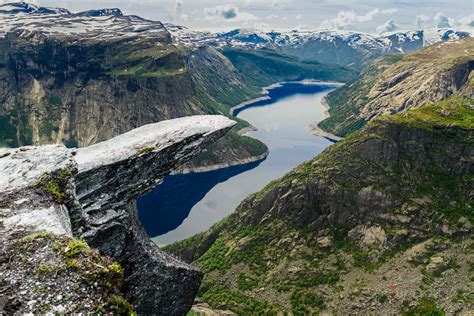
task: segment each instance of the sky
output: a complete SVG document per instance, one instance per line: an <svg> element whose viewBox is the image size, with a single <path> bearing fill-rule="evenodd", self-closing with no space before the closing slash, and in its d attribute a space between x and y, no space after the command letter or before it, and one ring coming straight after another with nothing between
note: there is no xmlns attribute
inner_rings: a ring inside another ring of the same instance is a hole
<svg viewBox="0 0 474 316"><path fill-rule="evenodd" d="M445 27L452 27L459 30L474 30L474 0L420 0L414 1L398 0L243 0L96 0L34 0L30 2L43 6L54 6L63 7L75 12L76 11L109 7L118 7L126 14L134 14L145 18L182 25L197 30L222 31L238 28L273 30L310 29L354 30L372 33L378 33L422 28ZM12 0L0 0L5 3L12 2Z"/></svg>

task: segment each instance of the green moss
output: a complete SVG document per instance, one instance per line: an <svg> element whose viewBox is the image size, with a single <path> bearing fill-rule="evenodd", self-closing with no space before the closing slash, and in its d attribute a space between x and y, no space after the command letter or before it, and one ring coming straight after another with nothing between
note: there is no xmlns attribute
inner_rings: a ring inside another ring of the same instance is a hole
<svg viewBox="0 0 474 316"><path fill-rule="evenodd" d="M458 291L457 289L456 295L453 297L452 302L455 303L461 302L468 305L472 306L474 303L474 293L467 291L463 289L459 289Z"/></svg>
<svg viewBox="0 0 474 316"><path fill-rule="evenodd" d="M90 249L89 247L84 241L80 240L72 240L67 246L65 250L64 251L64 255L68 258L72 258L76 257L80 254Z"/></svg>
<svg viewBox="0 0 474 316"><path fill-rule="evenodd" d="M101 311L106 310L110 311L112 314L117 315L137 315L133 308L133 307L123 296L118 295L111 297L104 305L96 308L96 312L97 312L102 315Z"/></svg>
<svg viewBox="0 0 474 316"><path fill-rule="evenodd" d="M37 272L41 275L46 275L55 274L59 272L60 271L65 269L64 265L56 264L41 263L38 265Z"/></svg>
<svg viewBox="0 0 474 316"><path fill-rule="evenodd" d="M64 204L65 200L65 192L67 184L69 180L74 174L66 167L57 170L51 173L46 173L40 178L42 179L38 181L32 186L38 189L40 189L49 194L53 197L56 202L60 204Z"/></svg>
<svg viewBox="0 0 474 316"><path fill-rule="evenodd" d="M446 314L445 313L441 308L437 307L436 302L433 298L425 297L421 299L420 300L417 306L402 310L402 315L405 316L427 316L425 315L434 316L443 316Z"/></svg>

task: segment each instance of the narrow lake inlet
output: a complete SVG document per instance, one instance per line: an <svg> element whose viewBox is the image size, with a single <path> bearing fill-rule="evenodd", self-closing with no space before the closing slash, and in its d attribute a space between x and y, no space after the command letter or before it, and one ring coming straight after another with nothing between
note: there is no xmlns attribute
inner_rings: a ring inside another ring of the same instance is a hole
<svg viewBox="0 0 474 316"><path fill-rule="evenodd" d="M269 156L263 161L206 172L167 176L161 185L151 192L137 200L137 205L140 219L148 234L158 245L163 245L187 238L205 230L235 210L241 201L250 194L259 190L272 181L282 176L301 163L316 156L332 143L325 138L311 134L308 130L308 126L325 118L324 108L321 102L324 96L335 88L333 85L311 83L286 83L269 91L270 99L253 103L237 110L234 114L254 125L258 129L245 134L265 143L269 149Z"/></svg>

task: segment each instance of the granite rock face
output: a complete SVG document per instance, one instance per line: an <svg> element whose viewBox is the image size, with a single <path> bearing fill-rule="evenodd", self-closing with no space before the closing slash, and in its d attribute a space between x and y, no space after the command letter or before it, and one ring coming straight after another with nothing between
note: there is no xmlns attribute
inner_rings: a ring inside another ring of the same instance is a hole
<svg viewBox="0 0 474 316"><path fill-rule="evenodd" d="M183 263L164 253L147 237L137 217L134 199L157 186L166 174L181 164L192 158L206 146L225 134L235 123L223 116L194 116L146 125L102 143L79 149L68 149L61 145L53 145L0 150L0 235L2 239L2 253L8 250L7 244L15 238L40 231L84 239L88 245L121 264L124 270L124 280L123 291L138 313L184 314L189 310L201 281L202 274L198 269Z"/></svg>

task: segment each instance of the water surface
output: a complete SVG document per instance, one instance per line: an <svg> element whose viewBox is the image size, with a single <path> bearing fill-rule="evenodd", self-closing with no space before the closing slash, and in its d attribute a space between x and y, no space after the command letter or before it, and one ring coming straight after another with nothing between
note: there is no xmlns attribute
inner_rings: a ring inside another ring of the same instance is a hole
<svg viewBox="0 0 474 316"><path fill-rule="evenodd" d="M332 143L328 139L308 133L309 124L324 120L324 109L321 103L322 98L335 87L325 85L290 83L270 91L271 100L259 101L239 110L237 116L249 122L259 130L246 134L264 142L269 148L269 156L263 161L202 173L167 176L164 182L153 191L136 201L140 218L147 232L157 244L162 245L187 238L205 230L235 210L241 201L251 193L258 191L271 181L280 177L304 161L314 157Z"/></svg>

